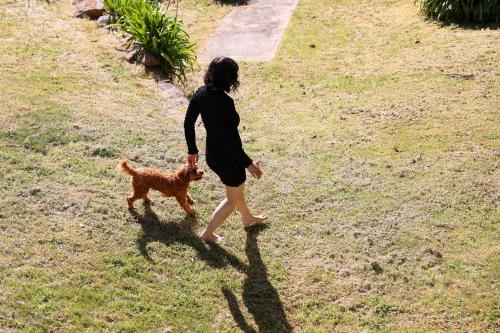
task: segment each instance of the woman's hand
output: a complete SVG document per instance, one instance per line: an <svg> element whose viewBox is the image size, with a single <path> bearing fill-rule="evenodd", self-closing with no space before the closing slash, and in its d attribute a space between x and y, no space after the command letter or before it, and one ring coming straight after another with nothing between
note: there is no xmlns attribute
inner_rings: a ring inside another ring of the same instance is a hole
<svg viewBox="0 0 500 333"><path fill-rule="evenodd" d="M252 176L258 179L260 179L262 175L262 172L259 166L260 162L256 162L252 161L252 164L247 167L247 169Z"/></svg>
<svg viewBox="0 0 500 333"><path fill-rule="evenodd" d="M194 154L188 154L187 159L187 164L190 166L195 166L198 162L199 157L198 153Z"/></svg>

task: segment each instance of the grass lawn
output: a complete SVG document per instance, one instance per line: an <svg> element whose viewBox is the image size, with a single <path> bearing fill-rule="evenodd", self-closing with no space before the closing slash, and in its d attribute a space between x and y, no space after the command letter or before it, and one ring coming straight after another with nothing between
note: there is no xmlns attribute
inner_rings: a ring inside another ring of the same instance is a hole
<svg viewBox="0 0 500 333"><path fill-rule="evenodd" d="M231 332L241 330L248 332L361 332L494 332L500 330L499 306L500 80L500 30L441 27L420 17L411 1L395 0L352 1L300 0L274 61L266 63L241 63L241 88L234 96L242 121L240 128L248 155L263 160L264 179L247 181L249 201L253 211L270 215L269 227L246 232L240 227L238 215L234 213L219 232L226 238L221 247L204 246L196 237L223 196L223 188L212 171L191 188L199 218L186 218L174 199L151 195L156 204L147 210L138 203L135 215L127 212L125 198L130 192L129 179L116 172L118 159L129 156L132 165L174 170L184 162L186 150L181 122L186 107L161 98L150 75L140 67L126 63L117 38L92 22L72 18L70 3L0 0L0 331ZM183 0L180 12L194 40L205 46L219 19L232 8L205 0ZM203 67L188 82L187 94L201 84ZM199 146L203 148L203 129L198 127Z"/></svg>

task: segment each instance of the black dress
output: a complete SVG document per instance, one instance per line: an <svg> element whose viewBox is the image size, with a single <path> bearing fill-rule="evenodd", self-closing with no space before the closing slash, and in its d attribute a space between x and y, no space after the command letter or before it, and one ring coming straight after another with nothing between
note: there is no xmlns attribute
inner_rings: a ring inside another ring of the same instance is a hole
<svg viewBox="0 0 500 333"><path fill-rule="evenodd" d="M184 121L184 130L189 154L193 154L198 153L195 135L195 122L200 113L206 130L206 158L208 166L216 173L224 184L232 187L236 187L244 183L246 179L245 169L253 162L244 151L242 145L238 130L240 119L238 113L236 112L233 99L222 90L212 89L206 86L202 86L197 91L192 98L189 104Z"/></svg>

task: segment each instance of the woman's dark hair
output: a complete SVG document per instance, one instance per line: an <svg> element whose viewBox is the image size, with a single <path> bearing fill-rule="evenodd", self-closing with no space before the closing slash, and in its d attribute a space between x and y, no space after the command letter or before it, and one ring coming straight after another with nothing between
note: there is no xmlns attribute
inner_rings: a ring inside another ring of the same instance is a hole
<svg viewBox="0 0 500 333"><path fill-rule="evenodd" d="M207 87L211 89L219 89L229 93L232 90L237 90L239 85L238 76L238 65L233 59L226 57L221 56L213 59L209 66L207 71L204 77L204 82Z"/></svg>

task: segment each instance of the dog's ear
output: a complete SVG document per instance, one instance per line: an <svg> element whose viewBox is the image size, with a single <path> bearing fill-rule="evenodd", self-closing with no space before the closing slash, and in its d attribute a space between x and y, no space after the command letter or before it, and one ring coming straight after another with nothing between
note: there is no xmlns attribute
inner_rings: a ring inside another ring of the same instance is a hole
<svg viewBox="0 0 500 333"><path fill-rule="evenodd" d="M191 170L191 166L186 163L182 168L181 171L181 176L186 179L189 179L190 172Z"/></svg>

